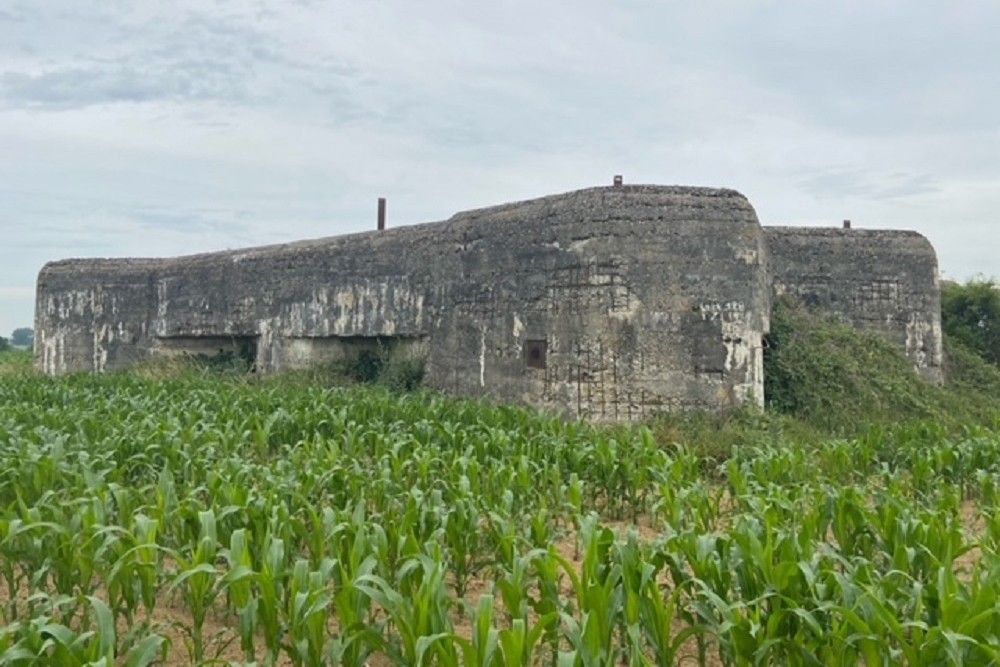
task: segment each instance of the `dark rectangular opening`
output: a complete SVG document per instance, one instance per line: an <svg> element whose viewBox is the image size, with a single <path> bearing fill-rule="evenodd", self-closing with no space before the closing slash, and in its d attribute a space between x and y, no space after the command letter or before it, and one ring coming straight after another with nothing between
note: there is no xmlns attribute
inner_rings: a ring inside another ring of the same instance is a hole
<svg viewBox="0 0 1000 667"><path fill-rule="evenodd" d="M423 378L424 366L429 350L429 344L426 336L403 336L378 335L374 336L344 336L300 337L284 339L282 346L282 368L304 368L328 365L336 372L359 382L379 382L398 389L411 390L418 387Z"/></svg>
<svg viewBox="0 0 1000 667"><path fill-rule="evenodd" d="M524 356L526 366L530 368L545 369L547 365L547 341L542 339L537 339L533 340L525 340L524 345Z"/></svg>
<svg viewBox="0 0 1000 667"><path fill-rule="evenodd" d="M242 336L179 336L158 338L155 353L164 356L187 356L214 364L244 365L248 371L255 370L257 357L257 336Z"/></svg>

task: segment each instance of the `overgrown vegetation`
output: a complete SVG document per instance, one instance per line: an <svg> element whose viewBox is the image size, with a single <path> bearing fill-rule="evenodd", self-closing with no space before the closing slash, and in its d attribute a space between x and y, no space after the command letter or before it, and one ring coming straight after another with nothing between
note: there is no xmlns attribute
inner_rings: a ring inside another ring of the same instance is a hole
<svg viewBox="0 0 1000 667"><path fill-rule="evenodd" d="M360 384L384 387L394 392L411 392L420 389L424 375L424 361L416 358L393 356L386 347L373 350L363 350L356 356L346 360L315 365L306 369L284 371L276 375L259 377L254 373L255 365L247 355L234 352L225 352L214 355L181 355L152 357L129 369L124 373L148 379L182 378L192 376L226 378L231 380L300 386L333 387L345 387Z"/></svg>
<svg viewBox="0 0 1000 667"><path fill-rule="evenodd" d="M417 359L393 355L388 347L381 346L375 350L362 350L355 358L330 366L332 376L341 375L355 382L380 385L395 391L413 391L420 387L424 373L424 361Z"/></svg>
<svg viewBox="0 0 1000 667"><path fill-rule="evenodd" d="M250 381L256 377L252 374L254 367L253 362L234 352L225 351L216 355L196 354L184 354L152 356L119 373L151 380L162 380L201 376L207 378L225 379L235 381Z"/></svg>
<svg viewBox="0 0 1000 667"><path fill-rule="evenodd" d="M988 363L981 357L964 345L958 344L946 337L945 342L945 370L948 386L966 401L974 402L984 402L984 409L989 410L991 406L995 407L1000 399L1000 366Z"/></svg>
<svg viewBox="0 0 1000 667"><path fill-rule="evenodd" d="M952 283L943 287L944 384L939 386L923 381L914 371L912 362L894 345L873 334L862 332L834 319L814 313L794 303L779 301L775 306L765 352L765 412L751 407L722 413L697 412L659 415L648 424L661 442L682 442L712 461L724 461L737 449L785 439L807 446L817 446L832 437L861 437L873 432L890 434L927 424L959 434L974 426L1000 429L1000 368L984 350L995 350L994 333L1000 325L1000 294L992 281L973 280L964 285Z"/></svg>
<svg viewBox="0 0 1000 667"><path fill-rule="evenodd" d="M775 442L792 442L805 446L817 446L828 438L819 428L793 416L759 409L755 406L746 406L733 411L700 411L663 413L648 420L647 425L659 443L680 445L702 457L705 475L714 476L722 464L741 449L763 446Z"/></svg>
<svg viewBox="0 0 1000 667"><path fill-rule="evenodd" d="M922 380L914 371L912 362L894 345L874 334L866 333L783 302L774 308L768 348L765 352L765 394L769 410L796 418L826 433L854 436L872 428L918 420L932 420L950 427L959 427L968 423L991 424L1000 416L1000 395L995 391L1000 381L1000 370L946 335L945 342L945 382L941 387Z"/></svg>
<svg viewBox="0 0 1000 667"><path fill-rule="evenodd" d="M876 335L862 333L851 327L822 317L790 303L778 302L772 312L771 329L765 349L765 395L768 408L779 413L792 415L822 429L840 432L856 430L859 425L925 416L932 407L930 386L915 375L912 364L894 345Z"/></svg>
<svg viewBox="0 0 1000 667"><path fill-rule="evenodd" d="M424 377L425 365L422 359L391 355L386 349L363 350L356 356L346 360L315 365L305 369L286 371L264 379L266 383L310 387L342 388L360 385L372 386L385 388L395 393L404 393L417 391L421 388Z"/></svg>
<svg viewBox="0 0 1000 667"><path fill-rule="evenodd" d="M5 350L0 350L0 376L7 375L23 375L31 372L33 365L33 356L32 351L9 348Z"/></svg>
<svg viewBox="0 0 1000 667"><path fill-rule="evenodd" d="M963 284L955 283L945 283L942 288L942 324L944 332L949 339L953 350L963 348L973 353L994 366L1000 366L1000 288L994 280L976 279Z"/></svg>

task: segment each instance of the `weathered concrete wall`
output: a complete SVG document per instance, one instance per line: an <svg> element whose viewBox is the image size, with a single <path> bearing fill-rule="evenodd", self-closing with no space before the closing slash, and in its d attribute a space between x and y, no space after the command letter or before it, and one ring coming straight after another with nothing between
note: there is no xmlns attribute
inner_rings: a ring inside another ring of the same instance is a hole
<svg viewBox="0 0 1000 667"><path fill-rule="evenodd" d="M762 337L768 327L770 301L765 240L751 205L735 191L651 186L628 186L593 189L459 214L445 222L276 246L166 260L73 260L48 264L40 274L37 305L38 365L48 373L118 370L150 354L209 350L229 340L254 343L259 370L268 372L341 357L368 339L391 337L410 355L426 355L426 383L453 393L535 404L594 419L633 420L661 410L694 407L715 408L762 401Z"/></svg>
<svg viewBox="0 0 1000 667"><path fill-rule="evenodd" d="M596 188L459 214L444 222L283 245L162 260L70 260L48 264L39 275L36 322L37 365L47 373L118 370L150 356L252 350L259 370L266 373L345 359L387 343L394 356L425 359L428 385L458 394L534 404L597 420L633 420L661 410L726 407L763 400L762 338L768 329L772 297L790 295L865 329L879 332L901 346L924 376L936 381L941 375L940 300L935 252L925 238L910 232L800 228L761 228L749 203L735 191L653 186Z"/></svg>
<svg viewBox="0 0 1000 667"><path fill-rule="evenodd" d="M791 295L814 309L837 316L857 327L882 334L904 350L924 377L934 382L942 379L942 338L940 318L940 293L936 253L927 239L915 232L859 229L768 227L765 231L770 257L774 296Z"/></svg>
<svg viewBox="0 0 1000 667"><path fill-rule="evenodd" d="M40 370L51 374L125 367L145 357L149 339L150 308L155 307L151 269L161 263L155 260L128 260L85 260L53 263L46 266L39 277L36 299L36 362Z"/></svg>

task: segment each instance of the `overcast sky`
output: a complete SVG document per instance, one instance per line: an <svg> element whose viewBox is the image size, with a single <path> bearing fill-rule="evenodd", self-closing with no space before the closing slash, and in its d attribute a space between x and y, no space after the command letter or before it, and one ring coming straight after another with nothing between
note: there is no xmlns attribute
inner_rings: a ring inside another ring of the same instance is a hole
<svg viewBox="0 0 1000 667"><path fill-rule="evenodd" d="M86 256L168 256L372 229L377 196L388 197L391 226L444 219L459 210L604 184L617 172L630 182L734 187L749 197L764 224L838 225L849 217L855 226L914 229L928 236L937 248L943 277L1000 276L1000 1L857 1L475 0L0 0L0 335L32 322L36 273L47 260Z"/></svg>

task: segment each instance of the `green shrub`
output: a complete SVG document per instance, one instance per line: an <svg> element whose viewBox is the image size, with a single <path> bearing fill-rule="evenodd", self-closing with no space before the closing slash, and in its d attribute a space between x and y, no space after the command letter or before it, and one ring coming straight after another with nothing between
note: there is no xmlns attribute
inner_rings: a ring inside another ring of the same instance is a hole
<svg viewBox="0 0 1000 667"><path fill-rule="evenodd" d="M289 374L282 374L292 381L302 381L306 383L316 383L328 386L340 386L358 383L383 386L395 392L405 392L414 391L420 387L424 376L424 360L393 356L390 346L380 345L375 349L364 349L356 356L346 360L325 364Z"/></svg>
<svg viewBox="0 0 1000 667"><path fill-rule="evenodd" d="M377 350L363 350L355 357L344 362L342 367L345 375L356 382L367 383L374 383L378 381L388 361L388 352L382 347Z"/></svg>
<svg viewBox="0 0 1000 667"><path fill-rule="evenodd" d="M942 327L946 335L959 345L963 346L991 364L1000 365L1000 287L992 280L973 279L964 284L946 283L942 286Z"/></svg>
<svg viewBox="0 0 1000 667"><path fill-rule="evenodd" d="M958 414L967 414L977 417L980 421L994 419L1000 416L1000 366L988 362L975 352L946 335L944 342L944 354L946 386L953 400L954 408Z"/></svg>
<svg viewBox="0 0 1000 667"><path fill-rule="evenodd" d="M421 386L424 375L424 361L417 359L404 358L406 359L390 359L382 366L376 382L393 391L402 392L414 391Z"/></svg>

